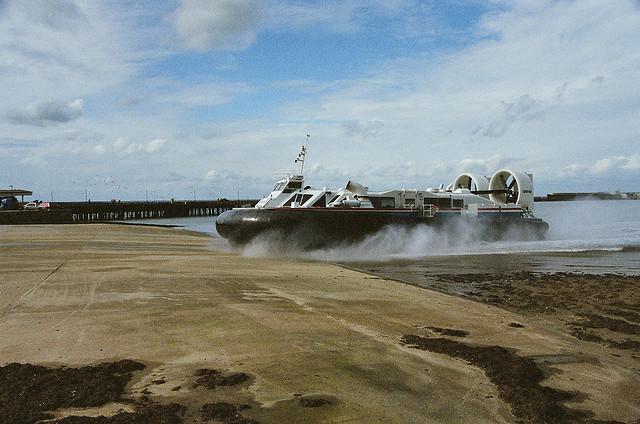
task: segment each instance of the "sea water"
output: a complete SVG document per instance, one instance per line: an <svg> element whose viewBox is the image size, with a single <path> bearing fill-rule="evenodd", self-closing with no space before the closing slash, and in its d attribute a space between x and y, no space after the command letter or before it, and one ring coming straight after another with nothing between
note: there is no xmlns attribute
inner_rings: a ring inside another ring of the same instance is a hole
<svg viewBox="0 0 640 424"><path fill-rule="evenodd" d="M604 273L609 272L640 275L640 201L593 201L556 202L535 203L534 214L549 223L550 229L545 239L537 241L511 241L485 242L473 240L451 240L444 234L427 227L421 227L411 230L388 228L357 243L307 252L293 251L283 252L297 258L345 263L363 269L374 269L389 276L417 275L429 272L502 272L517 271L552 272L558 271ZM180 225L186 229L208 233L214 240L214 247L225 244L215 232L215 217L193 217L168 219L144 220L148 223ZM273 249L268 240L262 240L243 248L240 253L251 256L267 256L283 250Z"/></svg>
<svg viewBox="0 0 640 424"><path fill-rule="evenodd" d="M544 240L524 243L520 244L512 242L498 243L494 246L497 250L504 248L511 253L520 249L527 251L568 251L610 250L615 251L640 249L640 201L595 201L551 202L535 203L535 215L543 219L549 223L549 232Z"/></svg>
<svg viewBox="0 0 640 424"><path fill-rule="evenodd" d="M549 223L550 229L545 239L537 241L503 241L487 243L470 243L460 246L453 246L443 249L435 249L421 257L403 257L399 255L380 261L353 261L352 266L392 278L396 278L420 284L432 274L471 273L485 272L490 273L518 272L523 271L533 272L612 273L630 275L640 275L640 201L595 201L551 202L535 203L534 214Z"/></svg>

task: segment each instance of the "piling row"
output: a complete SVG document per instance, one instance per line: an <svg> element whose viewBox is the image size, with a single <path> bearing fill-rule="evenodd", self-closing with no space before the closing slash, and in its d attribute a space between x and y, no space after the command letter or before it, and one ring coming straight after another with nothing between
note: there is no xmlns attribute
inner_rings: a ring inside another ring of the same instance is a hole
<svg viewBox="0 0 640 424"><path fill-rule="evenodd" d="M61 202L51 203L50 210L26 211L12 211L10 215L4 212L0 213L0 224L39 223L71 223L113 221L140 219L212 216L217 216L227 210L238 207L253 207L258 201L254 199L234 200L225 200L199 201L166 201L144 202Z"/></svg>

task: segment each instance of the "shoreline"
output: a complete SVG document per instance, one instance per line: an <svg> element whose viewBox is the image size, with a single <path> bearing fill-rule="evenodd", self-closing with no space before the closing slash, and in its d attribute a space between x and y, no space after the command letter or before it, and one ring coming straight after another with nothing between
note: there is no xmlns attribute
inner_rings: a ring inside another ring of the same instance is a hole
<svg viewBox="0 0 640 424"><path fill-rule="evenodd" d="M498 274L490 272L457 275L453 273L438 274L433 276L434 282L427 285L423 282L400 278L383 273L337 263L336 265L373 276L480 303L495 306L539 320L554 321L557 328L578 339L592 342L628 352L634 359L640 360L640 313L634 311L640 310L640 276L621 273L595 274L580 272L538 272L518 271L511 273ZM602 338L602 330L607 331L613 339ZM588 286L589 293L585 295L585 288L579 285ZM617 296L607 296L606 292L614 292ZM614 340L627 337L622 342ZM559 310L568 307L568 312ZM627 285L624 290L619 287ZM526 291L518 293L518 289ZM574 290L579 297L573 295ZM596 332L589 330L601 330Z"/></svg>
<svg viewBox="0 0 640 424"><path fill-rule="evenodd" d="M100 378L129 378L121 392L109 394L117 403L111 408L97 397L92 405L51 404L56 416L118 415L118 407L134 421L161 414L181 422L198 422L206 414L230 414L261 422L382 421L391 422L536 422L536 411L557 410L578 416L578 421L613 420L629 422L640 418L640 406L634 395L640 388L640 371L634 358L611 356L611 348L572 337L547 320L354 271L340 264L243 257L233 253L210 250L208 238L181 230L143 226L86 225L82 226L0 227L0 249L5 267L5 279L0 285L0 370L7 372L8 363L17 362L12 375L34 371L25 364L44 366L40 375L44 382L56 365L67 365L70 382L76 374L98 379L86 366L128 360L103 369L126 368L125 374L99 374ZM504 357L543 373L535 386L510 385L494 378L489 364L450 354L443 345L480 354L482 346L506 349ZM558 396L534 407L506 394L537 389L537 383L557 389ZM10 381L16 391L24 381L16 377ZM561 395L565 391L580 393L578 397Z"/></svg>

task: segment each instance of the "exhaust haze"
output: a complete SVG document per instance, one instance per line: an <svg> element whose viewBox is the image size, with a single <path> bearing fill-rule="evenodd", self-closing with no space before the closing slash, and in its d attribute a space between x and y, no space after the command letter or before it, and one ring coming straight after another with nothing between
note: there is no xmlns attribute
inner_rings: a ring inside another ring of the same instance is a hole
<svg viewBox="0 0 640 424"><path fill-rule="evenodd" d="M243 256L284 257L323 261L351 262L368 261L386 261L448 255L464 255L545 252L617 251L640 249L640 202L628 201L579 201L575 202L556 202L540 203L536 205L535 214L549 223L550 229L545 240L520 241L516 234L515 240L509 240L490 242L482 241L473 235L478 228L472 223L459 226L453 231L436 230L426 226L412 228L388 227L356 243L349 243L321 249L303 250L300 243L294 242L295 236L285 240L277 235L267 234L257 238L241 250Z"/></svg>

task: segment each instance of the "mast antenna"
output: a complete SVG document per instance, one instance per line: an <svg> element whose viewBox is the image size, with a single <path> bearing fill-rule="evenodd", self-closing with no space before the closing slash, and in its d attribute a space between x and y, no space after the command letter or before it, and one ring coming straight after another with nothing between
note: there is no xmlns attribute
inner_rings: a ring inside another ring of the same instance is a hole
<svg viewBox="0 0 640 424"><path fill-rule="evenodd" d="M307 152L307 146L309 142L310 138L310 134L306 134L306 138L305 143L301 148L301 150L299 154L294 163L299 163L300 171L299 169L299 174L302 175L303 173L305 160Z"/></svg>

